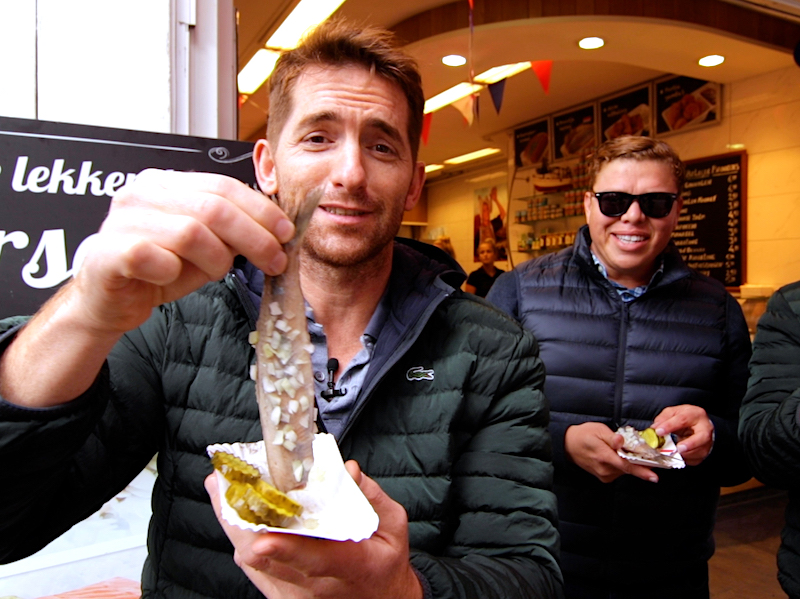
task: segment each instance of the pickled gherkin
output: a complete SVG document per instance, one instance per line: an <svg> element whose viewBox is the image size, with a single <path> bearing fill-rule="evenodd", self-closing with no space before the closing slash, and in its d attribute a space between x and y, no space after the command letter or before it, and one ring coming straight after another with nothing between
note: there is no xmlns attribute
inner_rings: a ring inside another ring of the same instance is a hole
<svg viewBox="0 0 800 599"><path fill-rule="evenodd" d="M664 445L666 441L664 437L657 434L653 428L648 428L640 432L640 434L643 439L650 447L654 449L658 449Z"/></svg>
<svg viewBox="0 0 800 599"><path fill-rule="evenodd" d="M242 459L224 452L216 452L212 457L212 465L231 483L225 494L228 503L242 519L254 524L264 524L270 526L285 527L291 519L302 514L302 506L262 479L259 470Z"/></svg>

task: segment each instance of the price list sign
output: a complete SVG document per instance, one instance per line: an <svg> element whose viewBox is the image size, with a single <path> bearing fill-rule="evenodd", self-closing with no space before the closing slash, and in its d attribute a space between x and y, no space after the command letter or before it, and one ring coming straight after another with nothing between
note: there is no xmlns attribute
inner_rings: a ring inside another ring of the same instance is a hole
<svg viewBox="0 0 800 599"><path fill-rule="evenodd" d="M682 208L673 238L688 266L723 283L727 288L737 288L745 282L746 219L746 152L735 152L686 162L686 179Z"/></svg>

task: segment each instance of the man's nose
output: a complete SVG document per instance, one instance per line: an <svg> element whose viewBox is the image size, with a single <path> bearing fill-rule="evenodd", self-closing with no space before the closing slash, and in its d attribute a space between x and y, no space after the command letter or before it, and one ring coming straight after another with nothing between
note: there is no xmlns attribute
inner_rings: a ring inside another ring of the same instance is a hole
<svg viewBox="0 0 800 599"><path fill-rule="evenodd" d="M338 187L343 187L347 192L352 192L365 187L366 181L365 158L361 144L355 141L347 141L341 144L333 166L331 175L333 184Z"/></svg>
<svg viewBox="0 0 800 599"><path fill-rule="evenodd" d="M638 199L632 202L628 209L620 218L622 221L629 222L637 222L642 220L645 216L641 209Z"/></svg>

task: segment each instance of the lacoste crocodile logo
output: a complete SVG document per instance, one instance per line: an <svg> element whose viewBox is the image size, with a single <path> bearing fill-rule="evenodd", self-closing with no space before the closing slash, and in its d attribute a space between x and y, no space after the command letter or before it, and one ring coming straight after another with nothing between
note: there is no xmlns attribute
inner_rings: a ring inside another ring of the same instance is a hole
<svg viewBox="0 0 800 599"><path fill-rule="evenodd" d="M407 371L406 376L407 380L411 381L426 380L434 380L434 372L432 368L427 370L420 366L416 366L411 368Z"/></svg>

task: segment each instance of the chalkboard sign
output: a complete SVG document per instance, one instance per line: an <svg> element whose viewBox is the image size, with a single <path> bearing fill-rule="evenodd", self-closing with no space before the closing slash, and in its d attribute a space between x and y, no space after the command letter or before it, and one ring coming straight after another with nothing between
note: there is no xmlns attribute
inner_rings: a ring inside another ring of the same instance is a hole
<svg viewBox="0 0 800 599"><path fill-rule="evenodd" d="M746 233L746 152L742 151L693 160L686 161L686 179L683 204L678 223L672 237L689 267L720 281L727 287L735 288L745 283Z"/></svg>
<svg viewBox="0 0 800 599"><path fill-rule="evenodd" d="M0 317L32 313L62 284L69 279L85 253L85 240L96 232L107 212L111 198L118 189L135 178L140 171L150 167L186 171L194 170L227 174L256 187L252 155L253 143L212 139L0 117Z"/></svg>

